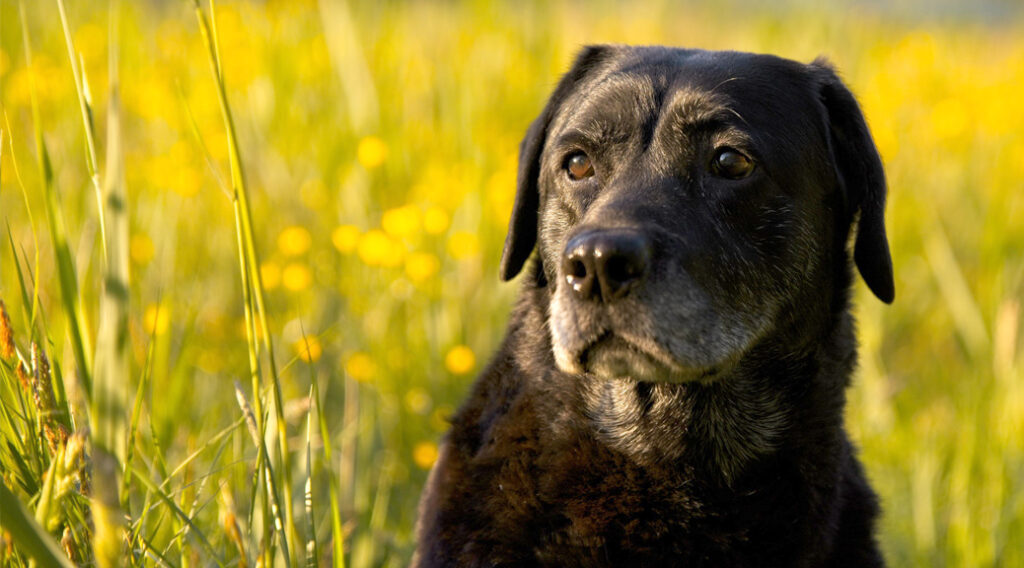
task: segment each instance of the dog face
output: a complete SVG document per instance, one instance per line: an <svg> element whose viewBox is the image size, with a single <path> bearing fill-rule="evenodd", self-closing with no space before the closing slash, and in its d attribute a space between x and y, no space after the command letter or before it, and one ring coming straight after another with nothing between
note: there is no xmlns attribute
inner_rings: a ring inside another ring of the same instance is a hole
<svg viewBox="0 0 1024 568"><path fill-rule="evenodd" d="M765 55L661 48L600 46L585 49L531 127L521 147L518 192L502 261L502 278L509 279L519 271L537 244L542 281L550 292L549 323L556 363L565 372L660 382L708 381L731 367L770 332L828 310L834 289L841 289L844 304L849 260L846 244L853 225L860 224L853 253L858 267L872 291L886 303L893 299L892 268L882 220L885 184L880 160L854 99L824 61L806 65Z"/></svg>

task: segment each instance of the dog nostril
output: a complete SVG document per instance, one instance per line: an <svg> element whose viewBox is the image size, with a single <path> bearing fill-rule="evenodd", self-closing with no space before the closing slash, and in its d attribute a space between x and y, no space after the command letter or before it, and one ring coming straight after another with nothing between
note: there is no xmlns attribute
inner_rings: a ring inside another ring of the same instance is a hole
<svg viewBox="0 0 1024 568"><path fill-rule="evenodd" d="M583 278L587 276L587 270L586 266L580 259L575 259L570 261L569 266L569 270L567 271L567 275L577 278Z"/></svg>
<svg viewBox="0 0 1024 568"><path fill-rule="evenodd" d="M641 271L637 265L629 258L622 256L617 256L609 258L605 265L605 272L608 279L614 282L625 283L641 275Z"/></svg>

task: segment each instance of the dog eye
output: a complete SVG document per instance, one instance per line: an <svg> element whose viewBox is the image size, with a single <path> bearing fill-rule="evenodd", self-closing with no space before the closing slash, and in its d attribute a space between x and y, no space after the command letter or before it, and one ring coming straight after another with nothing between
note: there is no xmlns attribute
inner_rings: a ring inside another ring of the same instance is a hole
<svg viewBox="0 0 1024 568"><path fill-rule="evenodd" d="M593 176L595 172L590 158L584 152L575 152L569 156L566 162L565 168L570 179L576 181Z"/></svg>
<svg viewBox="0 0 1024 568"><path fill-rule="evenodd" d="M716 175L724 178L736 180L747 177L754 170L755 164L749 157L731 148L723 148L718 151L712 161L711 168L712 172Z"/></svg>

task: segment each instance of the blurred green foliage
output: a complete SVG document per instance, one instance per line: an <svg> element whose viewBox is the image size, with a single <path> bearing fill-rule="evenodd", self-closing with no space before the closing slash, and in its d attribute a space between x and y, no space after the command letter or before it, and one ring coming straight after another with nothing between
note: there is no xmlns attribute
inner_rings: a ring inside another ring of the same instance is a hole
<svg viewBox="0 0 1024 568"><path fill-rule="evenodd" d="M517 143L578 46L605 41L767 52L806 61L823 54L836 64L862 103L890 176L888 224L897 278L897 302L886 308L857 284L862 364L850 392L847 422L885 509L881 538L887 558L896 566L1024 566L1024 357L1020 335L1024 272L1024 18L1008 4L993 3L927 18L927 4L904 10L846 4L719 2L368 2L269 0L215 6L221 61L248 183L262 279L281 378L294 501L302 502L306 444L332 449L332 460L314 460L312 493L320 505L328 501L327 471L337 475L350 566L404 566L411 554L417 497L451 413L499 340L516 287L497 280L497 262L513 197ZM226 134L195 16L187 2L121 2L117 10L123 160L129 228L131 369L123 391L133 394L144 379L134 465L147 481L129 482L123 494L134 562L208 565L208 545L226 562L252 563L264 548L264 522L251 498L255 449L235 398L234 380L248 387L249 365ZM18 349L27 359L33 337L50 355L78 433L87 414L48 232L31 108L33 87L80 288L86 329L95 339L103 278L98 218L76 90L56 4L24 2L33 59L28 68L17 2L0 2L0 99L3 108L0 211L11 242L0 246L0 288ZM84 71L95 125L108 119L111 8L104 1L68 6L69 28ZM33 510L39 505L43 474L63 451L42 438L32 443L35 462L16 468L15 446L0 446L3 482ZM0 438L43 431L27 387L19 385L17 357L2 357ZM91 556L83 512L88 483L69 484L45 527L80 560ZM323 395L327 438L306 431L313 379ZM330 516L324 505L311 521L324 559L329 558ZM0 538L0 564L26 562L6 531ZM32 275L38 274L39 315L34 320ZM166 502L176 502L192 523L182 523ZM109 150L105 129L97 128L97 146Z"/></svg>

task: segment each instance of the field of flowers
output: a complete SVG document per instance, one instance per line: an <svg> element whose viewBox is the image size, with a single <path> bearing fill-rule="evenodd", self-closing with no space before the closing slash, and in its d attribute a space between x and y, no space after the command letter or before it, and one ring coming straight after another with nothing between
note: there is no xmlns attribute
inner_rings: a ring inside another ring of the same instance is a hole
<svg viewBox="0 0 1024 568"><path fill-rule="evenodd" d="M885 509L880 538L894 566L1024 566L1024 324L1024 17L1007 2L967 10L946 1L942 13L809 3L695 2L367 2L279 0L246 3L29 1L1 0L0 5L0 515L0 566L50 565L61 558L104 566L312 565L405 566L411 554L417 499L449 417L501 337L516 285L498 283L497 263L513 196L518 140L580 45L601 42L650 43L771 52L802 61L828 55L858 94L886 164L890 186L887 221L896 271L896 302L887 308L857 284L861 366L850 392L847 422Z"/></svg>

